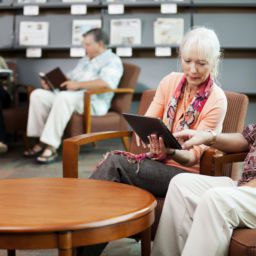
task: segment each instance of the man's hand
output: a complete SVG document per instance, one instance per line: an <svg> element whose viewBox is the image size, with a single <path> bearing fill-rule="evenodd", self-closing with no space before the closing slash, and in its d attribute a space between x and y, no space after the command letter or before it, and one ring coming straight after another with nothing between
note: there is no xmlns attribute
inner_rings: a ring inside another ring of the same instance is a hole
<svg viewBox="0 0 256 256"><path fill-rule="evenodd" d="M65 82L60 85L60 87L65 88L68 90L72 90L74 91L80 89L80 87L79 82L71 81L67 81Z"/></svg>
<svg viewBox="0 0 256 256"><path fill-rule="evenodd" d="M190 149L192 146L196 145L207 144L212 142L213 136L210 132L205 131L201 131L195 130L187 129L179 132L177 132L173 134L177 139L181 138L185 141L182 145L182 148L185 149Z"/></svg>
<svg viewBox="0 0 256 256"><path fill-rule="evenodd" d="M45 80L41 79L40 81L41 83L41 87L46 90L49 90L50 88L48 84L47 84Z"/></svg>

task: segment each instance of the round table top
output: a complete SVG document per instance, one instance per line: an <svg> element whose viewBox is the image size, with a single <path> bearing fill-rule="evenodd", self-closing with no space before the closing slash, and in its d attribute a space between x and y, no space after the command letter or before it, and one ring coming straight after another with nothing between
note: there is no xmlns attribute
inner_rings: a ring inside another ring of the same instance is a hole
<svg viewBox="0 0 256 256"><path fill-rule="evenodd" d="M0 199L1 203L0 218L0 232L16 233L19 232L41 232L54 231L75 230L99 227L118 223L137 218L147 214L155 208L156 204L155 198L148 192L136 187L124 184L104 181L86 179L56 178L32 178L30 179L12 179L0 180Z"/></svg>

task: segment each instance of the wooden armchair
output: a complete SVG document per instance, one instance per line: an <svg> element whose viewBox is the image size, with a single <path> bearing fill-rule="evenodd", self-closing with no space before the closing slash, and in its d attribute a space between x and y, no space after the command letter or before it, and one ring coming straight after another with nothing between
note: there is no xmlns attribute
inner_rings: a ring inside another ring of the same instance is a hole
<svg viewBox="0 0 256 256"><path fill-rule="evenodd" d="M250 229L240 228L235 230L231 239L229 250L229 256L237 256L256 255L256 229ZM212 167L211 171L213 176L231 176L229 175L231 174L226 172L225 165L228 164L238 162L243 162L248 152L244 152L231 154L225 154L221 152L219 152L212 157Z"/></svg>
<svg viewBox="0 0 256 256"><path fill-rule="evenodd" d="M140 71L140 67L136 65L128 63L123 63L124 69L124 73L122 77L118 89L104 89L91 91L84 94L84 114L82 115L76 113L72 115L72 117L68 125L65 133L67 137L71 137L82 134L86 133L103 131L112 130L117 130L115 131L123 130L128 128L127 124L122 115L123 112L129 112L131 106L133 94L134 93ZM92 116L90 112L90 99L91 95L96 94L102 94L108 92L112 92L116 94L112 100L111 107L107 114L102 116Z"/></svg>
<svg viewBox="0 0 256 256"><path fill-rule="evenodd" d="M100 132L82 135L64 140L63 149L63 177L69 177L78 178L78 157L81 145L114 138L122 138L126 146L131 152L138 153L142 151L141 149L136 146L135 138L132 131L110 131L106 132ZM231 92L225 92L228 100L228 108L223 128L223 132L241 132L243 128L248 105L248 97L242 94ZM205 153L202 158L200 165L200 174L215 175L215 168L214 170L215 163L215 156L220 153L215 150L210 148ZM149 90L144 92L141 99L138 114L144 114L153 98L155 91L153 90ZM155 222L152 227L152 239L154 239L155 234L162 210L164 198L157 198L157 205L155 213Z"/></svg>

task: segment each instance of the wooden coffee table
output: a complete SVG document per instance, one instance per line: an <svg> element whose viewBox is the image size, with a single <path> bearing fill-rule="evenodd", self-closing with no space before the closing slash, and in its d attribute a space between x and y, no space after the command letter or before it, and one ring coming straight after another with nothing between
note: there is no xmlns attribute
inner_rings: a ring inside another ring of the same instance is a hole
<svg viewBox="0 0 256 256"><path fill-rule="evenodd" d="M112 182L83 179L41 178L34 178L32 179L20 179L0 180L0 199L1 203L0 218L0 249L8 249L8 255L15 255L15 249L49 249L58 248L59 256L71 256L74 247L89 245L106 242L140 233L142 240L142 255L150 255L150 228L154 220L154 209L156 205L155 198L149 193L141 189L131 186Z"/></svg>

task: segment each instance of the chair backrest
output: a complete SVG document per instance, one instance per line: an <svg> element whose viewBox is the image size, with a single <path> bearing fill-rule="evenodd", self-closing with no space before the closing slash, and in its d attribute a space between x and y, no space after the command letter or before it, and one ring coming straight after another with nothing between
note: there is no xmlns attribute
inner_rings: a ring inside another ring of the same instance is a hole
<svg viewBox="0 0 256 256"><path fill-rule="evenodd" d="M228 105L226 114L223 125L223 133L231 133L240 132L243 130L245 122L248 106L249 101L247 96L243 94L229 91L224 91L227 98ZM206 150L200 160L200 173L206 175L212 175L212 155L215 152L211 150ZM228 164L223 169L223 175L231 177L233 171L237 171L237 169L234 165Z"/></svg>
<svg viewBox="0 0 256 256"><path fill-rule="evenodd" d="M245 121L248 105L248 98L246 95L239 93L227 91L225 91L225 96L226 94L228 104L227 111L224 121L223 126L223 132L227 133L232 132L241 132L243 129ZM138 114L143 115L146 111L152 101L155 94L155 90L147 90L143 92L140 102L138 110ZM142 151L142 150L136 146L135 137L133 136L130 147L130 151L136 153L138 153Z"/></svg>
<svg viewBox="0 0 256 256"><path fill-rule="evenodd" d="M248 106L249 101L247 96L243 94L229 91L225 91L225 94L227 98L228 106L226 115L224 121L223 126L223 130L221 130L225 133L240 132L243 130L245 122Z"/></svg>
<svg viewBox="0 0 256 256"><path fill-rule="evenodd" d="M15 61L7 61L7 64L8 68L12 70L13 72L13 77L15 83L17 79L17 66Z"/></svg>
<svg viewBox="0 0 256 256"><path fill-rule="evenodd" d="M123 63L124 68L124 72L120 82L119 84L119 88L135 88L137 84L138 77L140 72L140 67L134 64L128 63ZM115 95L112 101L110 111L119 112L117 113L129 112L132 100L133 95L131 94L115 94Z"/></svg>

